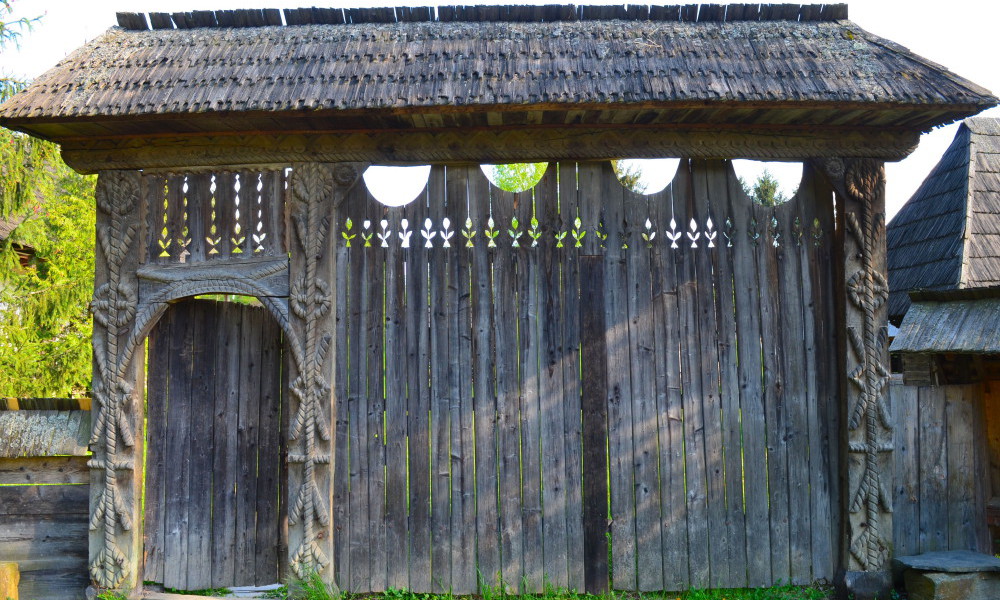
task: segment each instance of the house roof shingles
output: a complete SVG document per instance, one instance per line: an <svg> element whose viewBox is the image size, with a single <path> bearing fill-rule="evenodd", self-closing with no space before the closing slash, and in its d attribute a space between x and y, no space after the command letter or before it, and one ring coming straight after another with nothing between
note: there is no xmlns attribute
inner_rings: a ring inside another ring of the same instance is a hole
<svg viewBox="0 0 1000 600"><path fill-rule="evenodd" d="M436 17L432 10L372 9L368 12L303 9L284 11L285 25L264 25L282 20L276 11L224 11L149 15L153 26L170 27L146 31L144 15L119 15L119 21L132 29L114 28L69 56L0 108L0 124L16 127L34 121L77 121L152 115L187 115L234 112L292 113L296 112L507 107L602 105L619 107L687 103L730 105L846 106L878 126L924 129L978 112L998 102L988 91L847 21L844 6L787 8L703 5L701 19L687 7L659 7L631 11L618 7L517 7L439 8ZM874 119L872 109L894 108L893 116Z"/></svg>
<svg viewBox="0 0 1000 600"><path fill-rule="evenodd" d="M887 227L888 265L890 287L889 314L892 321L898 324L910 305L909 292L915 290L949 290L1000 286L1000 120L985 118L967 119L959 129L951 145L923 183Z"/></svg>

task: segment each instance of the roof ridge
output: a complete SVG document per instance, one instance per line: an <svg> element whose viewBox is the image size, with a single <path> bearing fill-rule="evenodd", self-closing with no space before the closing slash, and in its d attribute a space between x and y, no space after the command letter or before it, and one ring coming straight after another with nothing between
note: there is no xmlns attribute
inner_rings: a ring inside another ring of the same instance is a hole
<svg viewBox="0 0 1000 600"><path fill-rule="evenodd" d="M429 22L539 22L607 20L701 22L773 21L835 21L848 19L848 4L750 4L624 5L563 5L554 4L537 6L491 5L421 7L264 9L206 10L168 13L162 12L139 13L117 12L118 25L127 30L214 28L235 28L288 25Z"/></svg>

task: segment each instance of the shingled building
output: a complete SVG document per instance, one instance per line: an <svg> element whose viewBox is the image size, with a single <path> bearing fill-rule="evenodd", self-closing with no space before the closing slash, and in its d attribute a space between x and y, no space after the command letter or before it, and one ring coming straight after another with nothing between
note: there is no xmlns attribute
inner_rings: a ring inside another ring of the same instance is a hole
<svg viewBox="0 0 1000 600"><path fill-rule="evenodd" d="M893 423L887 408L884 162L905 158L924 132L996 105L990 92L849 22L845 5L686 5L254 10L119 15L119 26L72 54L0 108L0 124L60 143L69 165L98 175L98 223L89 577L100 586L135 590L146 580L181 589L218 587L316 572L346 590L474 593L487 584L536 593L551 585L590 591L762 586L838 579L860 599L886 591L892 543ZM744 194L730 165L733 158L803 162L803 180L792 202L761 207ZM359 179L370 165L432 164L427 187L415 203L391 209L374 202ZM608 159L678 157L681 163L668 188L646 196L622 188ZM477 165L519 161L550 162L536 188L515 193L490 186ZM205 306L203 293L257 296L271 326L242 308ZM150 336L147 415L138 376L146 336ZM148 473L141 462L143 439L149 445Z"/></svg>

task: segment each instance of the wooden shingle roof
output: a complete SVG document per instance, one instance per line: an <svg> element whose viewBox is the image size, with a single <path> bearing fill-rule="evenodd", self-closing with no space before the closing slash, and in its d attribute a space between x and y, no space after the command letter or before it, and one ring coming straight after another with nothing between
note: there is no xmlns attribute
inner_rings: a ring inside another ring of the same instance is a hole
<svg viewBox="0 0 1000 600"><path fill-rule="evenodd" d="M891 321L899 323L911 303L907 293L914 290L949 290L1000 286L1000 120L985 118L967 119L959 129L951 145L923 183L887 226L888 264L890 288L889 312Z"/></svg>
<svg viewBox="0 0 1000 600"><path fill-rule="evenodd" d="M890 348L891 352L921 353L1000 354L1000 287L992 287L944 292L916 292L911 296L912 303Z"/></svg>
<svg viewBox="0 0 1000 600"><path fill-rule="evenodd" d="M600 108L620 111L604 118L613 122L682 123L799 124L923 130L973 114L998 103L990 92L846 20L846 6L690 5L686 7L443 7L436 9L303 9L279 11L199 11L188 13L119 14L120 25L69 56L0 108L0 124L53 139L108 134L178 132L178 125L157 130L151 117L182 119L243 115L227 127L256 131L288 129L274 117L321 118L302 127L311 129L416 127L454 124L465 127L523 124L525 117L503 117L510 112L544 108L560 124L589 117L568 114L577 109ZM412 115L429 113L453 115L449 122ZM102 128L86 128L83 123L102 123Z"/></svg>

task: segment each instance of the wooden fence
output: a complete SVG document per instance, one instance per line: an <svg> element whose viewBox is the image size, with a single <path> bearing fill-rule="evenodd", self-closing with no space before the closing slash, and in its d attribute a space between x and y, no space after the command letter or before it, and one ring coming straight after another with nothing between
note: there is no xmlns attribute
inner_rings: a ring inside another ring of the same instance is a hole
<svg viewBox="0 0 1000 600"><path fill-rule="evenodd" d="M756 205L744 194L727 161L683 161L671 186L647 197L627 191L606 163L553 163L532 191L515 194L492 188L477 166L433 167L426 190L412 205L389 209L375 202L360 184L340 209L337 287L338 411L334 510L337 577L341 588L359 593L393 588L466 594L501 580L510 588L539 593L546 584L581 589L599 563L609 528L613 587L646 590L753 586L832 579L839 545L837 360L832 266L833 234L831 192L808 167L795 200L772 209Z"/></svg>
<svg viewBox="0 0 1000 600"><path fill-rule="evenodd" d="M21 575L18 595L25 600L82 600L89 580L87 569L89 502L89 475L86 446L90 430L90 411L21 410L17 411L0 411L0 562L17 562Z"/></svg>
<svg viewBox="0 0 1000 600"><path fill-rule="evenodd" d="M990 553L994 551L987 526L986 504L990 495L990 461L985 422L983 384L932 386L909 386L896 379L890 385L893 418L896 424L894 444L895 471L894 530L894 555L902 556L952 549L964 549Z"/></svg>

